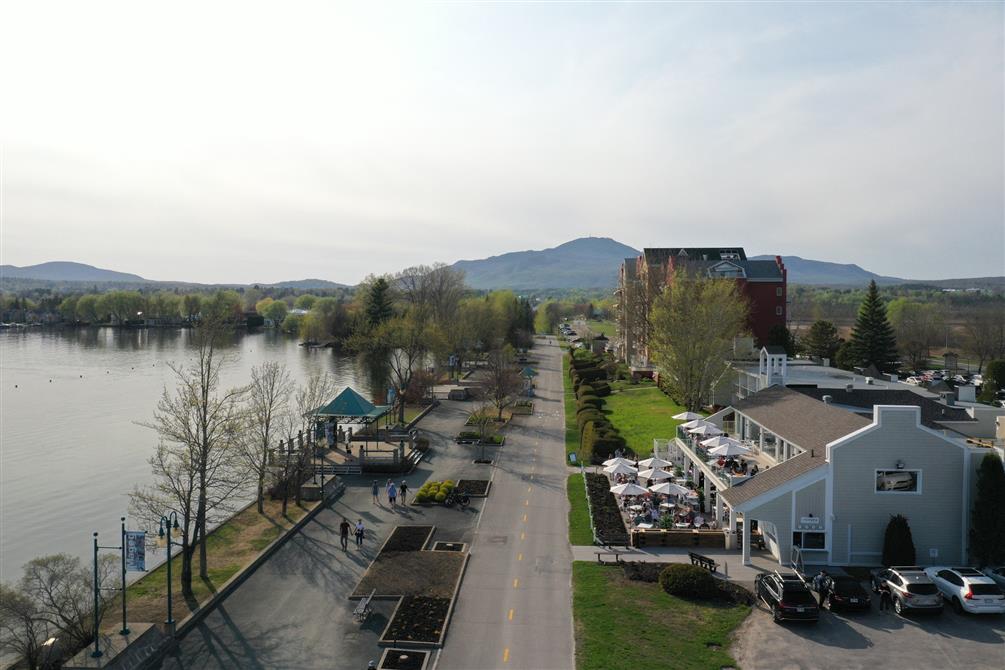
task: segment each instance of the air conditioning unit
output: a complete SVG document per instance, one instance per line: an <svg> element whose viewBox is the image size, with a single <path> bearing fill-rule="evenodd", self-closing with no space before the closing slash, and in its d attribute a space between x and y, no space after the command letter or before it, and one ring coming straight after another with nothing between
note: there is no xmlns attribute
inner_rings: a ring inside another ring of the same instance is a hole
<svg viewBox="0 0 1005 670"><path fill-rule="evenodd" d="M874 384L874 378L872 377L865 377L865 382L867 385L871 385Z"/></svg>

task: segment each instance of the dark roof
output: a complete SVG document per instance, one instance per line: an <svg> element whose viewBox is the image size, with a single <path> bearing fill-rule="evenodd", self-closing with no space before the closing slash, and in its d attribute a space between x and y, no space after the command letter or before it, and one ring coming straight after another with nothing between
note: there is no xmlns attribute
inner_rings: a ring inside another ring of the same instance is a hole
<svg viewBox="0 0 1005 670"><path fill-rule="evenodd" d="M783 355L787 353L784 347L779 345L766 345L762 347L768 354L775 355Z"/></svg>
<svg viewBox="0 0 1005 670"><path fill-rule="evenodd" d="M746 270L748 279L781 279L781 271L777 263L772 260L749 260L742 263Z"/></svg>
<svg viewBox="0 0 1005 670"><path fill-rule="evenodd" d="M758 474L734 486L722 490L720 494L725 502L734 507L744 503L810 471L826 464L824 449L816 449L812 451L807 451L768 469L759 471Z"/></svg>
<svg viewBox="0 0 1005 670"><path fill-rule="evenodd" d="M735 409L778 436L808 451L814 449L821 455L828 443L870 424L870 421L854 413L822 403L801 392L781 386L771 386L734 404Z"/></svg>
<svg viewBox="0 0 1005 670"><path fill-rule="evenodd" d="M704 260L696 260L682 257L674 259L674 266L682 268L688 275L701 274L707 274L712 268L723 263L727 263L742 269L744 277L749 280L774 280L781 281L783 277L781 269L772 261L753 261L726 259Z"/></svg>
<svg viewBox="0 0 1005 670"><path fill-rule="evenodd" d="M643 255L647 264L665 264L671 256L699 260L707 259L717 261L722 260L722 253L739 255L739 261L746 261L746 255L743 247L717 247L713 248L644 248Z"/></svg>
<svg viewBox="0 0 1005 670"><path fill-rule="evenodd" d="M921 424L927 427L940 430L945 427L940 425L936 421L975 421L964 408L946 405L934 399L923 396L910 390L898 389L870 389L856 388L852 390L809 387L789 387L800 393L821 401L824 396L831 396L834 404L864 409L871 414L875 405L885 405L916 406L921 409Z"/></svg>

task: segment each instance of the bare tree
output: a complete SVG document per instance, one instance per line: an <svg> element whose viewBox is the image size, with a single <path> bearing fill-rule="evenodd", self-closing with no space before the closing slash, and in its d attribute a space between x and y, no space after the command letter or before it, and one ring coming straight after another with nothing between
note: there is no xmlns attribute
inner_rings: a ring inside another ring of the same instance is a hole
<svg viewBox="0 0 1005 670"><path fill-rule="evenodd" d="M503 410L514 402L523 386L523 382L515 366L515 357L513 348L507 345L501 348L490 351L486 359L484 391L486 400L497 410L497 420L502 421Z"/></svg>
<svg viewBox="0 0 1005 670"><path fill-rule="evenodd" d="M0 650L22 660L29 670L36 670L42 662L43 642L50 637L51 626L42 616L39 608L34 600L19 590L6 584L0 584Z"/></svg>
<svg viewBox="0 0 1005 670"><path fill-rule="evenodd" d="M453 321L456 315L460 302L466 291L464 280L464 272L441 263L430 266L417 266L408 268L397 275L395 281L403 299L415 309L420 320L431 319L437 324L444 326Z"/></svg>
<svg viewBox="0 0 1005 670"><path fill-rule="evenodd" d="M288 412L290 398L294 387L289 371L284 365L274 361L268 361L259 366L253 367L251 373L252 380L249 387L247 408L245 412L246 424L245 438L242 442L242 455L248 467L257 481L257 507L260 514L264 512L264 500L266 480L271 467L270 458L274 444L281 433L281 421Z"/></svg>
<svg viewBox="0 0 1005 670"><path fill-rule="evenodd" d="M236 508L236 493L246 485L247 468L241 467L240 432L243 419L241 402L247 388L220 390L219 369L222 362L216 350L228 331L221 316L203 318L195 331L196 358L189 366L170 364L178 384L172 393L165 388L155 410L153 422L140 424L157 431L161 442L150 462L156 481L152 486L135 490L131 495L131 507L145 520L154 523L169 510L177 512L182 528L182 586L184 595L191 596L192 560L195 546L200 550L200 578L208 579L208 561L205 539L210 518Z"/></svg>
<svg viewBox="0 0 1005 670"><path fill-rule="evenodd" d="M721 374L731 353L733 338L744 331L749 307L733 280L690 276L678 270L654 303L650 312L650 336L649 345L654 360L660 369L660 381L673 397L691 411L699 410L713 383Z"/></svg>
<svg viewBox="0 0 1005 670"><path fill-rule="evenodd" d="M301 505L301 485L311 467L311 459L315 448L313 432L318 410L332 399L337 389L337 385L333 377L327 373L315 373L308 378L307 382L296 389L293 406L286 412L283 426L287 436L288 448L284 468L284 500L283 511L285 515L291 476L295 485L295 503ZM294 454L292 448L294 440L297 447Z"/></svg>
<svg viewBox="0 0 1005 670"><path fill-rule="evenodd" d="M965 315L964 326L965 333L964 348L971 355L978 359L978 372L982 372L984 363L995 358L1005 357L1005 312L995 307L974 308Z"/></svg>

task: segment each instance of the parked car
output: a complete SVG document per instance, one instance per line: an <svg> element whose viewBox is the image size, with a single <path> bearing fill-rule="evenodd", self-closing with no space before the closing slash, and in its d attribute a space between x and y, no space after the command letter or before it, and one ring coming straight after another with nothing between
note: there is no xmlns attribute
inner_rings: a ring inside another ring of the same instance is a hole
<svg viewBox="0 0 1005 670"><path fill-rule="evenodd" d="M919 385L922 383L923 379L915 376L910 376L905 379L906 384Z"/></svg>
<svg viewBox="0 0 1005 670"><path fill-rule="evenodd" d="M924 570L945 599L949 602L957 613L990 614L1005 614L1005 595L997 584L993 580L974 568L964 567L931 567Z"/></svg>
<svg viewBox="0 0 1005 670"><path fill-rule="evenodd" d="M987 567L983 570L983 574L991 579L1001 588L1005 591L1005 566L1000 566L996 567Z"/></svg>
<svg viewBox="0 0 1005 670"><path fill-rule="evenodd" d="M827 587L829 594L826 602L830 610L845 609L871 610L871 599L869 594L859 581L853 577L846 575L833 575L827 577Z"/></svg>
<svg viewBox="0 0 1005 670"><path fill-rule="evenodd" d="M873 574L871 580L874 593L889 592L894 609L900 616L909 611L925 611L941 614L944 608L942 597L938 589L920 566L893 566Z"/></svg>
<svg viewBox="0 0 1005 670"><path fill-rule="evenodd" d="M816 622L819 618L819 607L812 593L798 576L794 574L783 574L777 571L770 573L761 573L755 579L755 590L758 597L771 609L773 618L776 623L780 623L785 620L798 620Z"/></svg>

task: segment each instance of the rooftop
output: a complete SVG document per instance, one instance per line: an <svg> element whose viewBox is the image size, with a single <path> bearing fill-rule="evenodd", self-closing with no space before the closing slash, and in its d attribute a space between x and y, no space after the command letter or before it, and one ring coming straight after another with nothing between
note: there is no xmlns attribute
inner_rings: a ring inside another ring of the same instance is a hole
<svg viewBox="0 0 1005 670"><path fill-rule="evenodd" d="M965 408L947 405L936 400L905 389L885 388L853 388L853 390L804 387L793 387L794 390L816 400L822 401L824 396L831 396L833 403L866 412L871 416L874 405L911 405L921 407L921 423L928 428L941 430L945 427L936 422L943 421L976 421Z"/></svg>
<svg viewBox="0 0 1005 670"><path fill-rule="evenodd" d="M814 449L800 454L780 464L760 472L756 475L729 488L724 489L719 493L725 502L731 506L735 507L755 498L789 481L825 465L825 453L823 449Z"/></svg>

